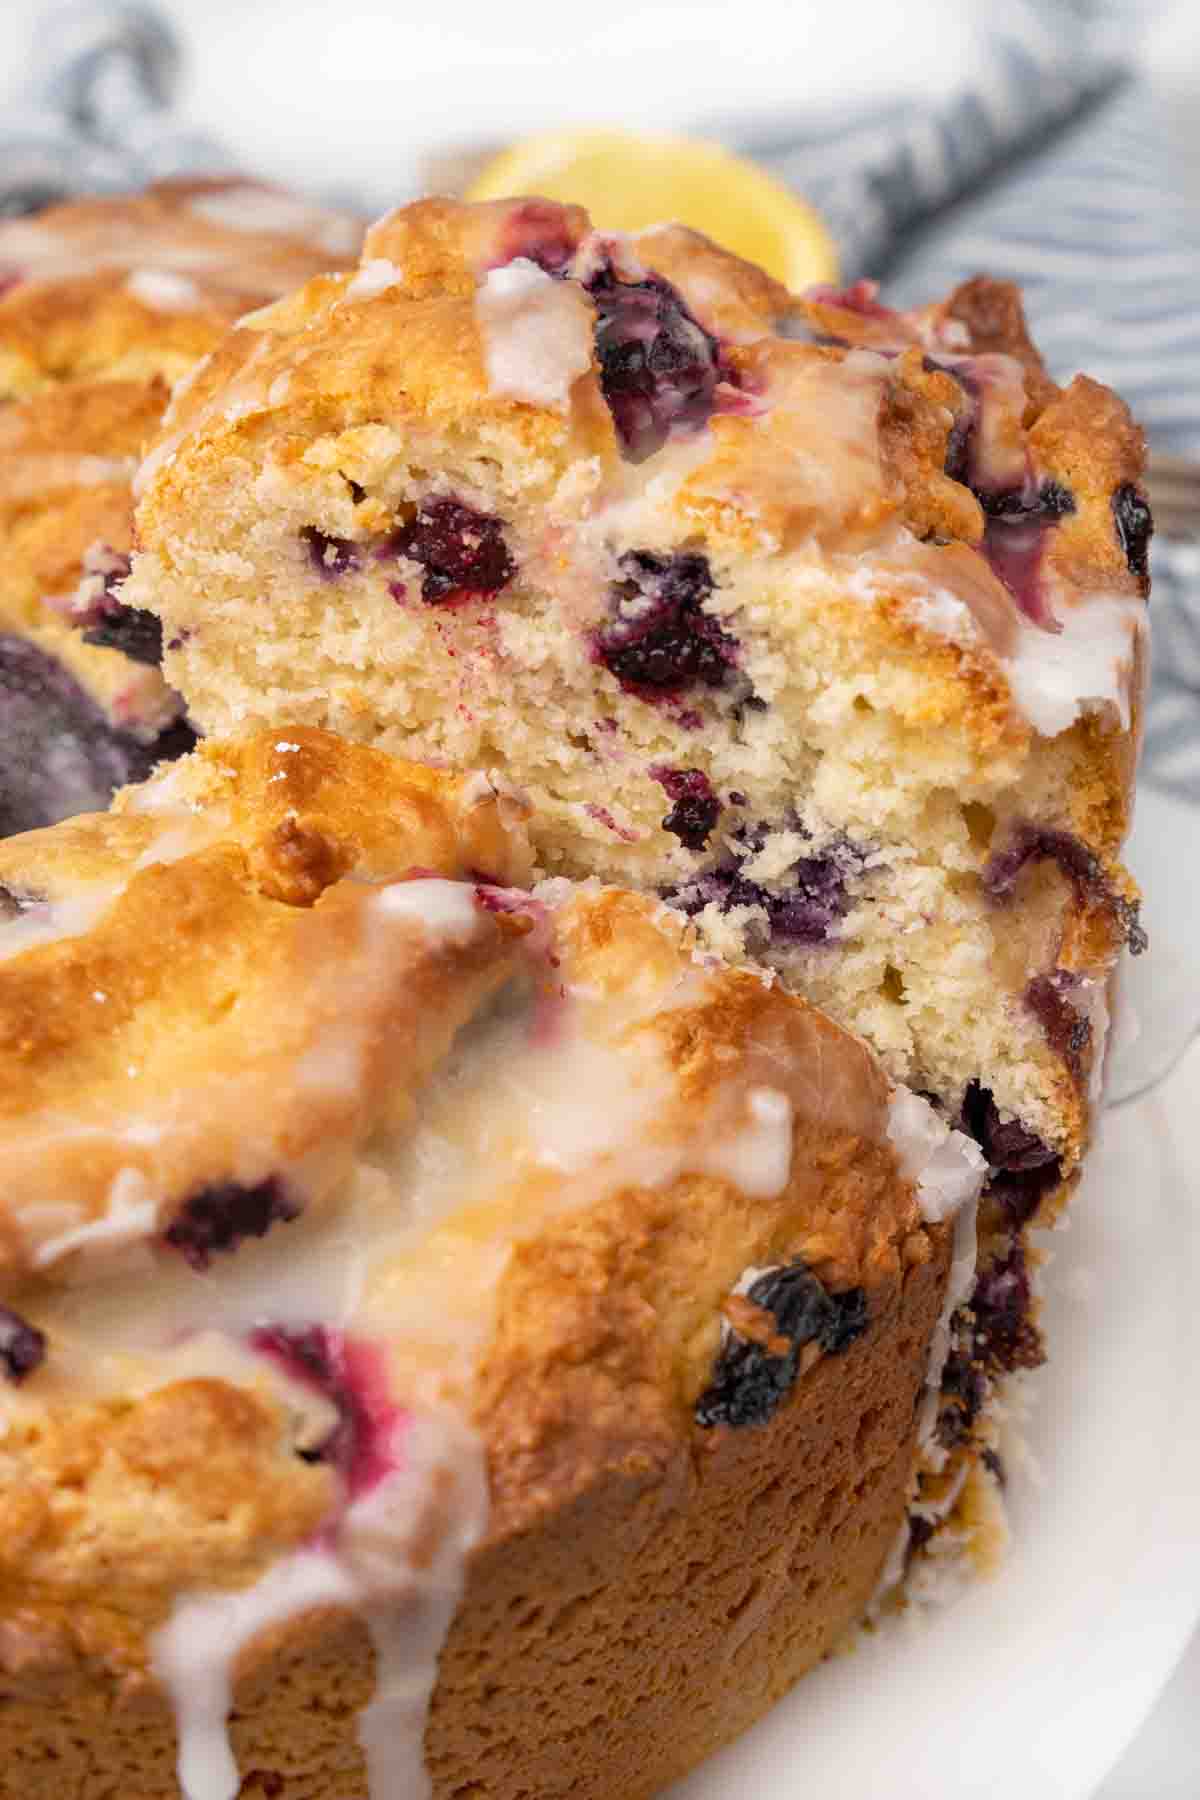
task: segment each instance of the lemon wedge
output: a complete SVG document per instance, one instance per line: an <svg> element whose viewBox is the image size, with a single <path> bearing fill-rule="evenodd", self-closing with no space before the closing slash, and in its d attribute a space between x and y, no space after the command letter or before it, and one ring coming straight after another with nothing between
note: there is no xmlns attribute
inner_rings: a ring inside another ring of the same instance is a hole
<svg viewBox="0 0 1200 1800"><path fill-rule="evenodd" d="M823 220L809 205L754 164L713 143L673 136L642 134L607 129L587 129L541 134L521 141L490 161L468 189L468 200L491 200L514 196L535 196L584 205L600 230L635 232L660 223L677 222L700 230L726 248L761 267L793 290L839 278L836 250Z"/></svg>

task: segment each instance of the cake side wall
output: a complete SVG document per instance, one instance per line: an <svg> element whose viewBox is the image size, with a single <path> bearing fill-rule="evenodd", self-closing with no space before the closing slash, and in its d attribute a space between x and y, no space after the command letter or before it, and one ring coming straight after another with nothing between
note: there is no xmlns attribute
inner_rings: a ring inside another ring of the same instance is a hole
<svg viewBox="0 0 1200 1800"><path fill-rule="evenodd" d="M920 1390L946 1278L950 1234L936 1230L934 1258L909 1270L902 1288L845 1355L820 1359L768 1425L707 1433L696 1425L657 1455L626 1455L569 1502L476 1554L464 1601L443 1652L427 1740L435 1799L644 1800L745 1729L832 1647L867 1606L908 1498ZM45 1620L36 1621L37 1664L20 1673L20 1618L7 1620L8 1669L0 1686L0 1800L178 1800L172 1715L130 1643L112 1658L111 1623L96 1616L96 1655L46 1667ZM357 1714L372 1696L373 1660L364 1626L344 1614L323 1610L263 1636L240 1662L231 1732L248 1800L366 1800L366 1780L356 1734Z"/></svg>
<svg viewBox="0 0 1200 1800"><path fill-rule="evenodd" d="M841 1356L823 1358L801 1379L791 1399L767 1426L690 1432L658 1469L614 1468L568 1506L480 1554L443 1655L427 1741L436 1799L511 1800L534 1794L541 1800L645 1800L746 1729L833 1647L867 1606L904 1512L913 1464L918 1400L946 1280L950 1233L937 1231L934 1258L913 1268L862 1339Z"/></svg>

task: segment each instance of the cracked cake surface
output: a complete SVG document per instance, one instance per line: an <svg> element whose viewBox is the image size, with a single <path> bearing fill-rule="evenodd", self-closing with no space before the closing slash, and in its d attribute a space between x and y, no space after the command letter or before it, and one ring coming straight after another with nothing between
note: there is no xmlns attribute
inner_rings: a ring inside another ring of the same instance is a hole
<svg viewBox="0 0 1200 1800"><path fill-rule="evenodd" d="M881 304L871 284L796 297L694 232L667 226L626 240L594 232L581 210L525 200L474 206L427 200L373 225L356 274L320 279L241 324L173 405L138 477L140 545L126 594L165 623L167 666L202 729L225 731L294 716L436 764L496 768L529 794L542 870L619 881L664 895L721 954L767 965L873 1043L889 1070L958 1116L977 1087L1071 1179L1083 1152L1102 1055L1109 975L1123 946L1140 947L1135 890L1118 859L1128 820L1145 654L1145 531L1132 542L1120 496L1140 493L1141 435L1118 398L1082 375L1063 391L1045 373L1011 286L977 279L939 303L902 316Z"/></svg>
<svg viewBox="0 0 1200 1800"><path fill-rule="evenodd" d="M0 1214L0 1503L5 1601L2 1793L97 1792L119 1761L140 1796L270 1794L519 1793L649 1794L749 1720L837 1640L870 1599L913 1492L919 1409L949 1288L957 1215L972 1211L986 1165L974 1142L889 1078L867 1047L799 998L706 952L680 915L626 889L558 878L530 891L529 809L487 778L438 772L303 726L205 745L96 814L0 844L0 1054L5 1188ZM619 1733L593 1712L597 1672L614 1655L630 1660ZM756 1629L737 1638L755 1678L727 1693L728 1607L751 1607ZM67 1744L59 1711L80 1693L111 1709L109 1726ZM306 1697L332 1678L339 1705L314 1717Z"/></svg>
<svg viewBox="0 0 1200 1800"><path fill-rule="evenodd" d="M1040 1361L1041 1240L1077 1182L1095 1125L1117 959L1146 944L1120 854L1129 820L1145 665L1149 534L1141 434L1118 397L1083 375L1060 389L1031 343L1015 288L979 277L932 306L897 314L868 282L796 296L693 231L668 224L626 239L548 201L417 202L370 227L357 266L315 274L292 261L333 229L285 195L227 182L167 187L118 206L111 267L84 267L101 227L87 205L26 246L28 293L10 293L8 508L18 624L0 642L0 683L68 716L73 682L108 723L119 693L93 685L88 658L131 692L180 696L201 747L99 812L0 843L0 1123L10 1180L0 1200L0 1517L8 1520L0 1794L102 1796L136 1768L139 1800L478 1794L481 1800L641 1800L741 1730L853 1627L1002 1554L1007 1414ZM130 328L140 309L169 313L201 239L221 306L253 271L305 282L192 352L202 318ZM122 243L153 225L165 246L162 280L132 282ZM65 1696L105 1722L83 1739L57 1718ZM20 483L58 458L61 496Z"/></svg>

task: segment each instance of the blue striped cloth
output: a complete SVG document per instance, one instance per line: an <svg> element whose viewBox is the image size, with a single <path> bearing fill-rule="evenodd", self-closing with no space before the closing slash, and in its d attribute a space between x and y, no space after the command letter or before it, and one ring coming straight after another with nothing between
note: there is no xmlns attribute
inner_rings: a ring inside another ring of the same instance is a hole
<svg viewBox="0 0 1200 1800"><path fill-rule="evenodd" d="M923 301L981 269L1022 283L1036 339L1058 379L1085 369L1126 396L1158 450L1200 459L1200 206L1186 193L1146 88L1129 73L1130 40L1161 10L1156 0L1005 0L1003 7L978 7L975 57L956 87L929 106L906 100L769 120L708 122L817 202L833 227L847 276L880 275L898 305ZM180 56L167 26L151 7L93 0L62 8L41 32L24 107L9 108L0 127L0 212L26 212L72 191L119 191L171 173L230 166L223 147L184 125L171 109ZM1155 659L1144 763L1150 779L1200 802L1200 545L1155 543Z"/></svg>

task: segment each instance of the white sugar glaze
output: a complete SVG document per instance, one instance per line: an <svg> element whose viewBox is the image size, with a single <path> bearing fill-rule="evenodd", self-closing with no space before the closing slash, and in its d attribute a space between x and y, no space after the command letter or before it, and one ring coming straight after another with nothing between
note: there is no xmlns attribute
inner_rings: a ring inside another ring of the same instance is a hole
<svg viewBox="0 0 1200 1800"><path fill-rule="evenodd" d="M181 312L200 307L204 298L194 281L174 270L146 267L133 270L126 280L126 289L136 299L151 309L162 312Z"/></svg>
<svg viewBox="0 0 1200 1800"><path fill-rule="evenodd" d="M153 1642L153 1665L175 1703L178 1738L178 1777L186 1800L235 1800L241 1784L227 1732L236 1657L260 1632L320 1607L346 1607L365 1616L376 1658L375 1693L357 1721L373 1800L424 1800L433 1791L424 1761L424 1729L441 1647L460 1598L466 1556L487 1527L487 1494L481 1446L476 1436L450 1415L407 1418L397 1433L397 1469L347 1509L324 1546L300 1549L275 1564L253 1586L238 1592L184 1595ZM430 1509L437 1494L436 1548L428 1555Z"/></svg>
<svg viewBox="0 0 1200 1800"><path fill-rule="evenodd" d="M521 258L489 272L476 294L475 309L482 337L489 387L494 394L565 412L573 382L591 368L593 352L591 310L574 284L557 281L531 261Z"/></svg>
<svg viewBox="0 0 1200 1800"><path fill-rule="evenodd" d="M28 902L16 916L6 919L0 916L0 963L39 945L86 934L112 905L123 889L123 884L107 884L55 900Z"/></svg>
<svg viewBox="0 0 1200 1800"><path fill-rule="evenodd" d="M964 1133L950 1129L926 1099L904 1087L896 1086L889 1107L888 1134L904 1176L916 1184L923 1218L932 1223L943 1221L977 1199L987 1172L987 1162L977 1144Z"/></svg>
<svg viewBox="0 0 1200 1800"><path fill-rule="evenodd" d="M514 1247L562 1214L632 1184L662 1185L688 1173L732 1179L748 1195L774 1196L791 1178L793 1104L836 1122L843 1100L815 1069L788 1093L770 1081L771 1050L731 1059L728 1075L707 1100L702 1118L681 1091L658 1017L707 1002L714 976L690 963L603 994L574 976L568 955L554 973L563 990L545 1012L546 966L534 958L466 1025L407 1109L386 1108L357 1148L349 1174L316 1205L198 1272L152 1237L130 1242L129 1223L144 1196L126 1182L106 1240L84 1220L62 1216L40 1222L69 1279L43 1289L26 1315L50 1337L51 1353L36 1382L0 1395L7 1416L73 1398L138 1394L201 1369L278 1393L281 1374L249 1345L255 1326L320 1324L383 1349L390 1389L409 1420L398 1473L346 1506L315 1545L301 1546L241 1592L183 1594L155 1643L156 1665L175 1699L180 1739L180 1778L187 1800L232 1800L238 1781L225 1727L239 1654L261 1631L319 1605L347 1606L365 1618L378 1656L377 1693L358 1721L375 1800L427 1795L420 1742L439 1649L459 1596L464 1556L487 1522L479 1448L463 1426L479 1354L493 1330L500 1282ZM361 990L383 982L397 942L419 929L452 952L497 928L468 885L427 878L365 891L366 962L343 987L338 1026L292 1074L316 1100L359 1085ZM442 1517L441 1546L428 1572L414 1569L406 1521L431 1504L434 1475L449 1465L461 1502ZM135 1169L173 1119L131 1111L116 1121ZM286 1394L288 1410L304 1419L297 1443L323 1442L320 1396ZM560 884L555 895L562 909L595 900ZM541 903L535 935L544 947L554 910ZM155 1194L153 1232L177 1195ZM156 812L168 832L177 824L178 798Z"/></svg>
<svg viewBox="0 0 1200 1800"><path fill-rule="evenodd" d="M1131 723L1132 674L1136 643L1147 627L1145 602L1128 595L1090 594L1072 606L1059 602L1053 609L1062 629L1052 634L1025 623L1018 636L1015 652L1006 662L1015 701L1037 731L1052 738L1071 727L1087 711L1106 706L1113 709L1124 731Z"/></svg>
<svg viewBox="0 0 1200 1800"><path fill-rule="evenodd" d="M403 270L386 258L374 258L366 261L346 286L342 298L346 301L360 300L374 297L390 288L402 285L404 280Z"/></svg>

